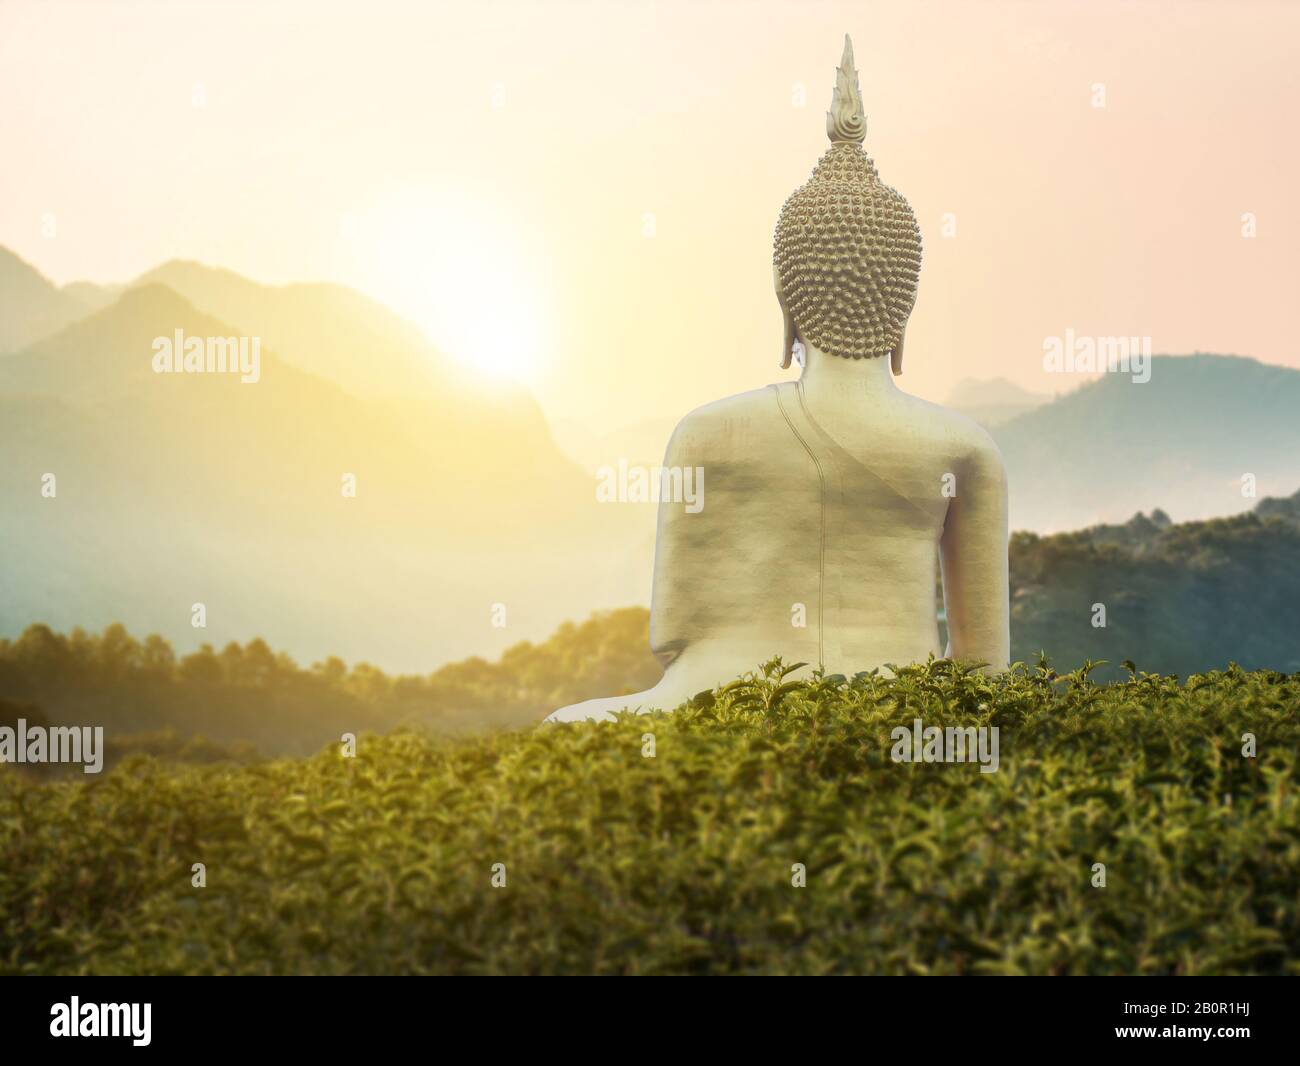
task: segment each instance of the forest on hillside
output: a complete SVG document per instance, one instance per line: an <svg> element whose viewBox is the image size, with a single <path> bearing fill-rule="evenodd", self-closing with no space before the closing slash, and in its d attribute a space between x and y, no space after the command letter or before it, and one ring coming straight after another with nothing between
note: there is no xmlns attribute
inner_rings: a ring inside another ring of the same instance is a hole
<svg viewBox="0 0 1300 1066"><path fill-rule="evenodd" d="M1124 524L1050 536L1016 533L1010 543L1012 659L1032 661L1041 650L1061 668L1072 668L1087 660L1106 660L1099 679L1118 678L1125 659L1145 670L1182 676L1236 662L1246 669L1271 669L1289 673L1300 671L1300 495L1286 499L1263 499L1252 512L1221 519L1175 524L1158 510ZM1103 605L1105 626L1093 624L1102 617L1096 606Z"/></svg>
<svg viewBox="0 0 1300 1066"><path fill-rule="evenodd" d="M385 732L400 726L420 726L450 733L534 724L550 709L599 692L635 691L654 682L661 672L648 647L648 611L634 608L595 615L581 625L565 624L543 643L520 642L495 662L474 658L447 665L425 676L391 676L366 663L347 666L336 657L302 668L287 654L273 652L261 638L180 656L157 634L139 641L118 624L97 635L78 630L66 636L34 624L16 641L0 641L0 726L20 717L57 724L99 723L106 728L110 763L136 750L178 756L194 761L268 754L305 755L339 739L342 733ZM203 737L208 743L186 749L192 737Z"/></svg>
<svg viewBox="0 0 1300 1066"><path fill-rule="evenodd" d="M349 733L386 732L405 725L454 734L533 725L552 709L591 697L640 691L658 679L661 669L649 650L648 611L629 607L563 625L543 643L520 642L494 662L476 657L444 666L426 675L391 676L371 665L332 658L304 667L259 639L180 655L158 634L138 639L116 624L95 635L79 630L64 635L36 623L15 640L0 641L0 726L24 717L30 723L104 725L110 763L138 750L195 762L309 754ZM1300 673L1300 498L1262 501L1252 513L1213 521L1173 524L1159 510L1125 524L1051 536L1016 534L1011 541L1012 659L1035 664L1042 652L1059 671L1104 659L1093 675L1098 680L1125 676L1125 660L1141 670L1183 676L1236 663L1245 668Z"/></svg>

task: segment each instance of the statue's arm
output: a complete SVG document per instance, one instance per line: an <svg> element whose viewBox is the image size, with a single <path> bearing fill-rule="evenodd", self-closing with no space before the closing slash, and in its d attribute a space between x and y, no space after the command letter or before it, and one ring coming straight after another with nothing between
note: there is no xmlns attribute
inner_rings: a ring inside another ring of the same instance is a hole
<svg viewBox="0 0 1300 1066"><path fill-rule="evenodd" d="M1009 609L1007 487L1002 457L993 441L985 435L973 450L959 476L956 494L950 501L941 542L941 563L949 640L948 657L985 662L994 670L1006 669L1009 659Z"/></svg>
<svg viewBox="0 0 1300 1066"><path fill-rule="evenodd" d="M665 669L683 652L689 638L684 624L692 615L690 608L691 579L697 576L692 569L699 565L699 553L690 549L691 520L698 524L702 516L687 514L682 504L665 497L660 500L658 507L650 623L650 649ZM666 470L694 465L700 456L687 442L696 439L690 415L675 428L668 443L662 465Z"/></svg>

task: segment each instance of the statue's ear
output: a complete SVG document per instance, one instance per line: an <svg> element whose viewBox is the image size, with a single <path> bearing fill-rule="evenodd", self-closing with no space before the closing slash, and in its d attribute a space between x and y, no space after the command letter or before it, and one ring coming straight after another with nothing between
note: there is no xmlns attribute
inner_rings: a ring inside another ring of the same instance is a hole
<svg viewBox="0 0 1300 1066"><path fill-rule="evenodd" d="M796 326L793 318L783 306L784 328L784 334L781 365L782 370L790 367L793 358L794 348L797 338Z"/></svg>
<svg viewBox="0 0 1300 1066"><path fill-rule="evenodd" d="M781 362L780 367L785 370L790 367L793 357L793 350L797 335L795 322L787 306L782 289L778 270L774 264L773 268L774 290L783 315L784 333Z"/></svg>
<svg viewBox="0 0 1300 1066"><path fill-rule="evenodd" d="M900 376L902 372L905 332L906 326L900 333L898 343L890 354L892 373L896 376Z"/></svg>

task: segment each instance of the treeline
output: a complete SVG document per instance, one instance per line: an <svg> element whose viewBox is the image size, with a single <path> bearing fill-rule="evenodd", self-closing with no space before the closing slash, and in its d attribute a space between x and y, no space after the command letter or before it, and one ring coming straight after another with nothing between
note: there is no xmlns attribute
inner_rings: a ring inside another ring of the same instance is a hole
<svg viewBox="0 0 1300 1066"><path fill-rule="evenodd" d="M1288 673L1300 671L1300 520L1300 496L1286 500L1263 500L1255 512L1209 521L1173 524L1159 510L1121 525L1044 537L1022 533L1013 536L1010 548L1013 658L1033 662L1041 649L1061 668L1072 668L1087 659L1109 663L1094 676L1102 679L1119 677L1123 660L1131 660L1142 670L1183 676L1236 662L1246 669L1271 669Z"/></svg>
<svg viewBox="0 0 1300 1066"><path fill-rule="evenodd" d="M97 635L76 630L66 636L33 624L16 640L0 640L0 726L23 715L30 722L105 726L110 761L137 749L190 761L314 752L346 733L383 732L405 725L452 733L535 724L552 709L588 698L640 691L656 682L661 671L648 649L648 612L640 607L594 615L582 624L565 623L546 642L515 644L496 663L475 657L420 676L390 676L365 662L350 667L333 657L304 668L260 639L180 656L157 634L138 641L118 624ZM1145 671L1183 676L1236 663L1246 668L1300 672L1300 498L1262 501L1256 512L1225 519L1176 525L1158 511L1123 524L1052 536L1017 533L1011 540L1012 658L1033 664L1041 651L1062 671L1088 660L1107 662L1092 675L1099 680L1123 676L1126 659Z"/></svg>
<svg viewBox="0 0 1300 1066"><path fill-rule="evenodd" d="M97 635L78 629L64 636L43 625L31 625L17 640L0 640L0 726L19 717L55 724L104 726L109 738L131 734L150 750L179 754L191 737L206 738L193 761L211 761L214 744L234 757L246 757L248 744L265 754L309 754L349 732L380 731L411 725L449 732L533 724L558 706L599 695L638 691L654 683L661 671L648 649L648 613L639 607L598 614L581 624L566 623L543 643L522 642L508 649L496 663L477 657L445 666L426 676L390 676L370 664L347 665L333 657L305 668L257 638L243 645L232 642L219 651L208 645L181 657L157 634L139 641L116 623Z"/></svg>

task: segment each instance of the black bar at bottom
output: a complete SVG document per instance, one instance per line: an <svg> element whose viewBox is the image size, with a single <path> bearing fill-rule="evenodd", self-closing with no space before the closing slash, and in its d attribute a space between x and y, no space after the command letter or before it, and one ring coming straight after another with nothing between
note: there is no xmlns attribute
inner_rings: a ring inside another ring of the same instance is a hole
<svg viewBox="0 0 1300 1066"><path fill-rule="evenodd" d="M698 1053L706 1032L730 1048L787 1034L795 1046L811 1049L823 1041L866 1040L892 1035L925 1048L1089 1051L1128 1045L1137 1053L1184 1053L1200 1047L1217 1052L1278 1052L1295 1047L1295 984L1270 978L1122 979L870 978L855 987L763 982L704 990L698 983L651 987L535 982L527 986L390 978L91 978L17 978L0 983L0 1011L5 1059L17 1050L98 1053L113 1046L137 1054L159 1051L239 1052L284 1046L298 1053L374 1051L408 1040L434 1040L447 1052L449 1038L481 1040L490 1057L502 1036L522 1038L537 1050L583 1047L597 1030L625 1028L628 1039L641 1048L659 1031L665 1054L677 1055L688 1030L690 1051Z"/></svg>

